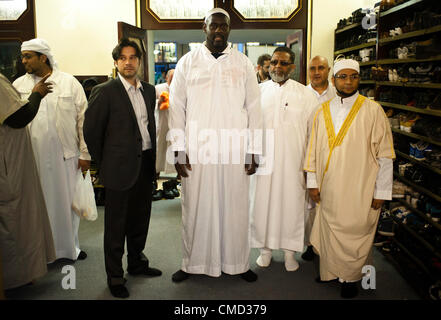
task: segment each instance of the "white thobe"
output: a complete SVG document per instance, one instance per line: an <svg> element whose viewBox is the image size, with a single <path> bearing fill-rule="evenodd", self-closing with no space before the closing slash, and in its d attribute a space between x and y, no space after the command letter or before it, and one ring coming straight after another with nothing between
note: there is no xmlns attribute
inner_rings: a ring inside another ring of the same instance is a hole
<svg viewBox="0 0 441 320"><path fill-rule="evenodd" d="M291 79L281 86L277 82L269 81L260 85L264 128L266 136L273 131L274 139L264 139L264 147L265 165L259 168L256 178L255 202L252 215L253 219L251 226L251 245L256 248L283 249L294 251L303 251L306 189L303 167L303 157L306 147L308 135L308 120L318 105L318 101L314 94L303 85ZM269 171L267 166L273 169Z"/></svg>
<svg viewBox="0 0 441 320"><path fill-rule="evenodd" d="M332 99L336 96L336 90L334 86L329 82L328 81L328 86L326 90L324 90L321 94L316 91L312 86L311 83L306 87L311 90L316 96L319 101L320 105L321 104Z"/></svg>
<svg viewBox="0 0 441 320"><path fill-rule="evenodd" d="M53 92L48 94L41 102L39 110L33 121L29 125L31 141L40 178L52 231L57 259L64 258L76 260L80 252L78 234L80 218L72 209L72 204L75 188L78 159L91 160L84 141L82 129L84 118L84 113L87 107L87 100L81 84L71 75L55 70L46 82L53 82ZM26 74L15 81L13 84L20 93L23 98L27 97L36 83L41 79L33 75Z"/></svg>
<svg viewBox="0 0 441 320"><path fill-rule="evenodd" d="M237 134L243 130L246 137L246 129L261 129L260 93L252 63L246 56L234 49L229 45L217 60L205 45L188 53L178 62L170 90L169 126L171 130L179 130L186 137L179 139L173 134L171 147L176 151L186 151L190 158L192 168L187 178L182 178L183 259L181 268L184 272L220 276L222 272L229 274L239 274L249 270L249 204L248 191L249 179L244 168L244 152L260 154L259 148L254 149L254 144L241 140L237 147L232 143L223 149L222 138L236 130ZM230 161L220 162L222 155L230 155Z"/></svg>

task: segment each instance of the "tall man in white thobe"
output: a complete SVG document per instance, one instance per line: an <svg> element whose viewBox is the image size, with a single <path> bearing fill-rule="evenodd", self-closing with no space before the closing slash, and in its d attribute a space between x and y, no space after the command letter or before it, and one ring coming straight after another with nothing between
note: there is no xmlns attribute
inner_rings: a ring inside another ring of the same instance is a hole
<svg viewBox="0 0 441 320"><path fill-rule="evenodd" d="M311 242L320 257L320 275L317 282L326 282L338 279L341 283L341 296L345 298L356 297L358 290L356 282L361 279L363 267L371 263L371 250L382 204L386 200L390 200L392 195L393 167L394 152L391 129L387 118L381 106L358 93L359 79L359 64L356 60L344 59L335 63L333 82L337 91L337 97L323 104L315 113L305 160L304 170L308 172L307 185L310 197L317 203L316 215L311 234Z"/></svg>
<svg viewBox="0 0 441 320"><path fill-rule="evenodd" d="M183 259L181 269L173 275L172 280L178 282L187 279L190 274L203 274L219 278L222 272L232 275L240 274L243 279L250 282L257 280L257 275L249 269L249 201L248 196L249 176L255 172L256 166L254 156L262 151L247 139L247 130L261 129L260 94L252 63L246 56L231 47L227 41L230 30L230 18L225 10L215 8L207 14L203 28L207 39L201 47L188 53L178 62L170 90L170 129L176 132L172 136L172 146L178 159L175 166L182 180ZM245 165L245 153L249 155L248 160Z"/></svg>
<svg viewBox="0 0 441 320"><path fill-rule="evenodd" d="M309 73L310 83L307 87L309 89L315 94L320 104L330 100L336 96L336 91L334 86L329 81L329 75L330 69L328 61L324 56L316 56L310 60L308 69ZM312 200L308 199L308 203L305 223L305 245L307 245L307 249L301 256L303 260L309 261L313 260L314 256L313 248L309 240L315 216L315 205Z"/></svg>
<svg viewBox="0 0 441 320"><path fill-rule="evenodd" d="M265 139L265 163L272 164L272 169L260 166L256 176L256 186L254 206L252 214L251 241L252 247L260 248L260 255L255 263L262 267L269 266L273 250L283 249L285 256L285 267L287 271L295 271L300 267L293 254L303 251L306 189L303 167L303 155L306 148L308 128L308 120L315 109L318 105L318 101L314 94L303 85L291 79L290 75L294 70L295 55L288 47L279 47L274 52L271 58L269 72L272 80L260 84L262 109L264 122L264 129L267 135L269 130L273 131L274 137L273 141ZM273 160L266 158L273 155ZM260 174L264 170L271 171Z"/></svg>
<svg viewBox="0 0 441 320"><path fill-rule="evenodd" d="M47 73L52 73L47 82L53 82L53 92L47 95L41 102L40 108L36 116L29 126L32 144L53 234L57 259L66 258L73 260L84 260L88 255L79 248L78 230L80 219L72 209L72 202L74 194L77 171L80 167L83 171L90 167L90 157L83 136L83 129L84 113L87 107L87 100L81 84L71 75L60 71L52 55L49 45L42 39L33 39L23 43L21 48L23 65L28 73L17 79L13 84L23 97L28 97L35 84Z"/></svg>

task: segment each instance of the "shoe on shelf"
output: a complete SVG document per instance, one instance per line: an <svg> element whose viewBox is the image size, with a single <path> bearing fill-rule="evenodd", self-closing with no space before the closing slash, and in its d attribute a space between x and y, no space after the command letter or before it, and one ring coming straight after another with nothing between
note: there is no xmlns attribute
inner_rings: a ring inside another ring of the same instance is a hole
<svg viewBox="0 0 441 320"><path fill-rule="evenodd" d="M395 235L394 231L395 227L395 222L394 222L392 217L387 218L383 219L378 223L378 234L389 237L393 237Z"/></svg>
<svg viewBox="0 0 441 320"><path fill-rule="evenodd" d="M385 243L390 242L390 237L388 237L381 235L377 233L375 237L373 242L373 246L380 247L384 245Z"/></svg>

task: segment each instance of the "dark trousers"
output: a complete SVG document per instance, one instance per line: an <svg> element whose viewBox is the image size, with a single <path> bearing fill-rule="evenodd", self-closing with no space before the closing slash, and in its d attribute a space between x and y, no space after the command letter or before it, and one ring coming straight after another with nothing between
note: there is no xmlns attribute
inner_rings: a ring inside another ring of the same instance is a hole
<svg viewBox="0 0 441 320"><path fill-rule="evenodd" d="M106 188L104 243L105 265L109 285L123 284L123 280L124 271L122 267L122 259L124 252L125 237L127 238L128 264L128 272L134 272L148 267L148 260L143 254L148 232L151 211L152 195L152 184L154 172L154 163L151 149L143 152L141 169L136 183L128 190L122 191L114 190Z"/></svg>

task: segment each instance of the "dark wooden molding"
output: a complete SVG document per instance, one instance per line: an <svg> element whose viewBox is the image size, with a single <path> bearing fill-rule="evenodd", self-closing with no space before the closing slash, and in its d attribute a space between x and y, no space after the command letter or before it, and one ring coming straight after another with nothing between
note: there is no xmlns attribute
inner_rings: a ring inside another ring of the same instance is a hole
<svg viewBox="0 0 441 320"><path fill-rule="evenodd" d="M233 0L225 0L225 4L222 0L214 0L215 6L225 9L230 15L232 29L307 29L307 24L308 10L307 6L308 4L307 0L299 0L299 9L297 10L286 19L245 19L237 10L233 9ZM188 29L202 29L203 20L162 20L153 13L146 9L148 0L141 0L141 22L142 28L149 30Z"/></svg>
<svg viewBox="0 0 441 320"><path fill-rule="evenodd" d="M35 38L35 7L34 0L27 0L27 5L28 7L25 11L17 20L13 21L0 21L0 42L5 42L16 41L23 42Z"/></svg>

